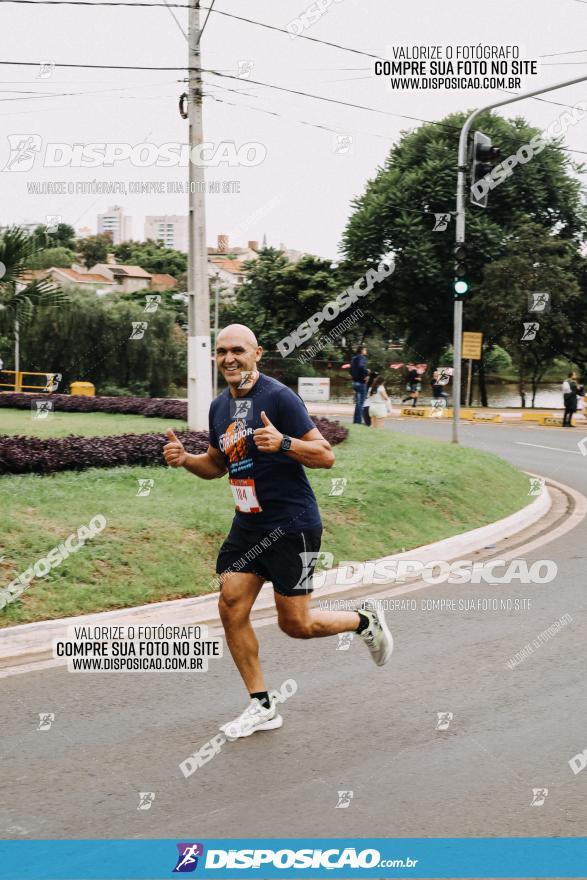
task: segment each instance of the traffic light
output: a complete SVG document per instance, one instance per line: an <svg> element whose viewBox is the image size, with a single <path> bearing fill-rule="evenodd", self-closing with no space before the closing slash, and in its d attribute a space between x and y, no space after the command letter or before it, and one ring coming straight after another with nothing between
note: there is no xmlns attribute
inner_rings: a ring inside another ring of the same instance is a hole
<svg viewBox="0 0 587 880"><path fill-rule="evenodd" d="M500 157L500 149L492 145L491 138L477 130L474 135L470 167L471 179L471 195L470 199L472 204L486 209L489 189L491 188L488 181L483 179L490 173Z"/></svg>
<svg viewBox="0 0 587 880"><path fill-rule="evenodd" d="M455 299L463 299L469 291L470 287L467 277L466 264L466 249L464 243L457 243L454 249L454 278L453 287Z"/></svg>

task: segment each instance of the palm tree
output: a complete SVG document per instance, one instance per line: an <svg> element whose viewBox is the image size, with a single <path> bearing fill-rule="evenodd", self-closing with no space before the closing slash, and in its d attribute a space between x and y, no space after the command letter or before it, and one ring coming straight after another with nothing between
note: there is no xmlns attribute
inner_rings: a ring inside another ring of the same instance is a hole
<svg viewBox="0 0 587 880"><path fill-rule="evenodd" d="M58 306L69 300L67 294L50 280L46 278L28 280L25 274L42 246L23 228L18 226L10 226L0 236L0 329L14 328L15 350L15 389L18 382L20 329L32 320L35 308L39 306Z"/></svg>

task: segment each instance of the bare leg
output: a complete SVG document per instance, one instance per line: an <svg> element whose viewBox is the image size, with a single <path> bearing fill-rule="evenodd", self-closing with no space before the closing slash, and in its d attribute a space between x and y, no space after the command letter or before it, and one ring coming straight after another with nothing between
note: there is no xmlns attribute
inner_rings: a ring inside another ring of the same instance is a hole
<svg viewBox="0 0 587 880"><path fill-rule="evenodd" d="M229 573L221 576L222 586L219 602L219 610L225 633L228 646L234 661L249 693L267 691L264 680L259 657L259 644L250 621L250 612L264 582L263 578L247 573Z"/></svg>
<svg viewBox="0 0 587 880"><path fill-rule="evenodd" d="M330 636L343 632L355 631L359 625L360 618L357 612L335 611L324 611L309 608L310 596L307 594L293 597L285 596L275 593L275 601L278 613L278 622L281 629L291 637L305 639Z"/></svg>

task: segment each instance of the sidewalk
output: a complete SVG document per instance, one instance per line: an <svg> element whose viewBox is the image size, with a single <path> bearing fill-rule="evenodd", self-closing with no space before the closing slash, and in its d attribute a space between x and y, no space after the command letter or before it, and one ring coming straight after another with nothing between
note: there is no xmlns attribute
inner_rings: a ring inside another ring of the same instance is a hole
<svg viewBox="0 0 587 880"><path fill-rule="evenodd" d="M65 638L68 627L79 626L147 625L151 626L201 624L220 631L217 608L218 592L199 597L161 602L132 608L14 626L0 630L0 673L23 664L59 665L61 661L52 660L52 641ZM483 552L503 541L509 542L504 549L511 546L517 535L532 529L534 537L545 530L544 521L549 515L553 501L552 492L544 485L541 494L523 509L499 521L435 543L415 548L409 551L384 557L387 562L393 560L426 563L471 558L472 554ZM324 585L314 592L315 601L363 595L389 588L387 582L373 586L365 582L351 586L337 583L338 568L327 571ZM264 587L255 606L253 620L271 619L276 615L272 590ZM561 506L562 491L577 495L573 491L548 480L555 495L553 518L558 522L566 502ZM391 578L388 584L400 585L418 580L418 575L412 574L397 580ZM581 517L587 508L587 504L583 504ZM575 506L581 507L581 502L575 501Z"/></svg>
<svg viewBox="0 0 587 880"><path fill-rule="evenodd" d="M462 410L468 411L473 410L482 414L500 416L502 420L511 423L532 424L534 419L542 414L550 417L555 420L559 420L562 426L564 408L541 408L533 409L529 408L471 407L462 406ZM316 416L353 418L354 410L354 404L322 402L305 402L310 415ZM402 416L401 410L405 408L412 408L408 405L392 404L390 418L411 418L407 416ZM575 426L587 425L587 416L577 412L574 417ZM413 409L431 409L428 403L423 403ZM449 406L450 414L452 410Z"/></svg>

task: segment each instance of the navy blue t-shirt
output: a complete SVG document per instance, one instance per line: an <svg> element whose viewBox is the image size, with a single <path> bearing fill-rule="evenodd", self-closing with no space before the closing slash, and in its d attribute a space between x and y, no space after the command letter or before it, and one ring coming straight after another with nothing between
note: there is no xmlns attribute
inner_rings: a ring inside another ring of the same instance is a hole
<svg viewBox="0 0 587 880"><path fill-rule="evenodd" d="M279 527L290 533L320 527L321 523L317 502L302 465L281 451L273 453L260 452L254 442L253 431L262 427L261 412L264 411L271 422L281 433L298 439L316 427L298 395L277 380L260 373L255 385L245 397L233 398L227 388L211 404L209 418L209 441L211 446L221 451L228 468L228 475L236 505L234 523L245 529L264 532Z"/></svg>

